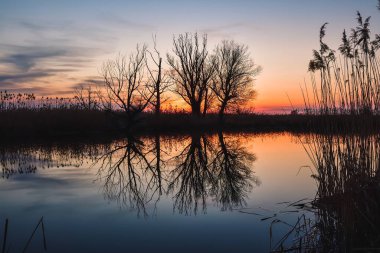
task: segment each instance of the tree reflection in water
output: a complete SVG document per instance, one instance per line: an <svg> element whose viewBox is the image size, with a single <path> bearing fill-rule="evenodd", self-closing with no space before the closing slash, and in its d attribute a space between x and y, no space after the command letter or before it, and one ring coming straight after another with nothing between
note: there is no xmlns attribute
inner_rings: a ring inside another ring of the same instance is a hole
<svg viewBox="0 0 380 253"><path fill-rule="evenodd" d="M7 178L13 174L34 173L37 169L53 167L89 167L95 169L97 173L96 181L102 185L104 195L107 200L114 201L121 207L133 209L139 215L146 216L156 213L158 203L163 195L173 199L173 211L183 214L196 214L200 212L206 213L208 203L214 203L223 211L245 206L248 195L259 181L253 174L252 168L256 159L254 155L247 150L241 145L239 137L226 137L220 133L216 135L195 134L188 137L165 137L157 135L152 137L139 138L130 136L120 140L101 143L70 143L29 145L8 146L0 147L0 167L2 171L2 177Z"/></svg>
<svg viewBox="0 0 380 253"><path fill-rule="evenodd" d="M98 176L103 182L104 186L104 192L107 199L111 200L115 200L120 204L136 210L138 214L148 215L146 206L153 200L158 201L162 193L162 178L160 164L160 146L156 142L154 150L148 150L153 144L149 138L143 141L136 138L129 137L119 142L118 142L107 152L98 158L95 165L99 167ZM157 160L155 164L150 158L152 155L156 155L153 160Z"/></svg>
<svg viewBox="0 0 380 253"><path fill-rule="evenodd" d="M253 186L260 185L259 179L253 175L252 167L254 162L256 161L256 156L245 149L241 145L238 138L235 138L231 140L226 140L221 132L218 135L219 145L211 163L211 171L214 178L211 191L215 199L216 203L220 204L222 210L230 210L233 208L238 208L246 205L246 199Z"/></svg>
<svg viewBox="0 0 380 253"><path fill-rule="evenodd" d="M242 147L237 139L233 139L226 141L222 133L219 133L217 138L209 138L204 135L195 135L191 136L191 143L186 146L180 154L174 158L176 161L176 166L170 173L170 183L168 187L169 192L174 192L174 202L173 209L186 214L197 213L199 209L205 213L207 209L207 200L209 196L215 204L220 205L223 211L232 209L234 207L241 207L245 205L247 197L253 186L259 184L259 180L253 176L252 166L256 158L250 153Z"/></svg>
<svg viewBox="0 0 380 253"><path fill-rule="evenodd" d="M174 169L170 171L170 176L168 188L168 192L174 194L173 210L177 209L181 213L187 214L192 212L197 213L199 206L204 212L206 209L206 202L209 188L213 180L213 176L210 171L208 158L213 148L209 140L203 135L196 134L191 136L191 142L184 147L181 153L173 158L176 164Z"/></svg>

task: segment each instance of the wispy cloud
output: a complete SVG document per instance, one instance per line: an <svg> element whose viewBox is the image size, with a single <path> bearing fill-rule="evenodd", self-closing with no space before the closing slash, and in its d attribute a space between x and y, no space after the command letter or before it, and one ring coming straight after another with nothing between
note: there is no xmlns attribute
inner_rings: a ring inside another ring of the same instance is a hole
<svg viewBox="0 0 380 253"><path fill-rule="evenodd" d="M142 31L140 30L149 31L147 32L152 31L157 29L158 28L154 25L146 23L133 21L117 15L108 13L103 13L99 14L99 16L100 20L101 18L103 24L105 24L110 28L119 28L120 26L124 28L125 29L130 29L137 30Z"/></svg>
<svg viewBox="0 0 380 253"><path fill-rule="evenodd" d="M60 88L54 92L61 92L66 93L70 86L66 86L69 82L68 78L74 76L77 78L92 69L96 72L96 66L98 63L98 59L111 52L108 45L116 40L108 30L91 24L85 24L77 25L73 22L69 21L62 21L44 22L41 20L34 20L19 18L15 18L8 21L6 28L16 32L20 37L16 40L11 37L5 39L0 42L0 89L15 90L21 90L23 87L30 90L31 86L42 92L46 93L46 90L40 90L39 86ZM6 33L7 30L1 29L0 35L3 39L2 33ZM75 82L86 82L86 74L83 79ZM66 83L64 88L61 82Z"/></svg>
<svg viewBox="0 0 380 253"><path fill-rule="evenodd" d="M4 86L6 87L10 86L13 82L26 82L31 80L49 76L53 75L52 74L45 71L41 72L23 73L18 74L8 75L0 75L0 88Z"/></svg>
<svg viewBox="0 0 380 253"><path fill-rule="evenodd" d="M26 72L30 70L31 68L36 66L39 60L53 58L66 55L68 53L65 49L43 48L36 47L36 48L27 47L25 51L20 53L16 52L17 53L11 53L3 57L0 57L0 63L7 64L13 64L19 71Z"/></svg>
<svg viewBox="0 0 380 253"><path fill-rule="evenodd" d="M255 30L259 28L253 24L251 24L247 22L236 22L234 23L226 24L218 26L216 26L206 27L200 30L200 31L209 35L210 36L218 38L231 38L243 30Z"/></svg>
<svg viewBox="0 0 380 253"><path fill-rule="evenodd" d="M98 77L88 77L87 79L81 80L71 85L70 84L70 89L74 90L77 89L84 87L86 87L90 85L93 86L93 85L98 86L103 84L103 80L102 80Z"/></svg>

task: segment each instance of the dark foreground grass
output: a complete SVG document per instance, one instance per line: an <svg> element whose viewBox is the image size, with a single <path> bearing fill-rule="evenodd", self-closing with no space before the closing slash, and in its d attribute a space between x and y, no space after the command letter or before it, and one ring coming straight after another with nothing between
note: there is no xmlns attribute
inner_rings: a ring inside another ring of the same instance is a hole
<svg viewBox="0 0 380 253"><path fill-rule="evenodd" d="M94 110L79 110L56 109L39 111L29 110L0 111L0 133L2 138L27 137L81 136L86 135L113 135L131 133L135 134L164 133L174 134L179 133L226 131L239 132L279 132L283 131L296 132L338 133L342 131L362 131L364 127L369 131L378 131L380 124L380 116L370 115L274 115L252 114L228 114L222 123L215 114L210 114L203 118L198 118L188 114L163 114L158 117L149 113L145 113L139 116L133 124L124 119L123 114L117 114Z"/></svg>

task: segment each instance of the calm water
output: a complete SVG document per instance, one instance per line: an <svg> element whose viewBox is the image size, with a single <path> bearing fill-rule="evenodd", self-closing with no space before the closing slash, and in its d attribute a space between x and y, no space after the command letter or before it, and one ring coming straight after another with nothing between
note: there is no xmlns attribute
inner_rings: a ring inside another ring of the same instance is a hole
<svg viewBox="0 0 380 253"><path fill-rule="evenodd" d="M297 222L301 216L311 222L315 221L315 213L296 205L308 202L315 198L318 188L315 178L310 177L315 167L307 153L312 151L312 141L308 137L284 133L280 134L223 134L167 137L163 136L123 139L107 142L39 143L16 145L3 145L0 149L2 175L0 179L1 223L9 219L7 246L10 252L22 252L39 219L43 217L48 252L269 252ZM40 225L26 252L43 252L43 236ZM283 244L290 248L295 237L291 235ZM1 225L1 236L3 236L3 225Z"/></svg>

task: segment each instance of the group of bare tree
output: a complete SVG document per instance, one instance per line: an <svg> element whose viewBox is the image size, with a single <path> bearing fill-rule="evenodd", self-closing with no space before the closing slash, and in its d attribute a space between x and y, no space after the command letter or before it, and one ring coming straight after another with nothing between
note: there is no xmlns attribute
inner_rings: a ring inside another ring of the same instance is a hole
<svg viewBox="0 0 380 253"><path fill-rule="evenodd" d="M96 106L108 111L122 111L129 122L133 122L137 115L144 111L153 111L156 115L160 115L163 102L170 98L167 93L164 97L163 93L170 91L180 97L190 106L192 115L198 117L205 116L209 111L218 112L221 120L227 110L233 106L254 98L256 93L253 87L254 78L260 71L260 66L255 65L250 56L247 46L231 41L222 41L211 53L207 47L207 34L202 35L186 33L173 37L173 48L171 53L167 53L165 63L156 45L156 39L154 38L154 46L152 51L145 45L136 47L135 52L129 55L119 55L114 59L104 62L101 71L103 81L98 93L98 102ZM90 108L96 105L89 102L92 90L87 90L87 94L78 92L77 99ZM164 69L163 64L167 64L168 69Z"/></svg>
<svg viewBox="0 0 380 253"><path fill-rule="evenodd" d="M189 34L180 35L173 38L173 54L167 54L167 60L171 69L170 74L170 78L175 85L175 91L191 108L192 114L196 116L205 115L210 108L216 105L220 118L222 118L227 108L237 102L253 98L255 94L252 84L254 76L260 71L260 67L256 66L250 57L247 46L239 44L233 41L222 41L214 50L211 55L207 49L207 35L203 35L200 39L197 33L193 35Z"/></svg>

